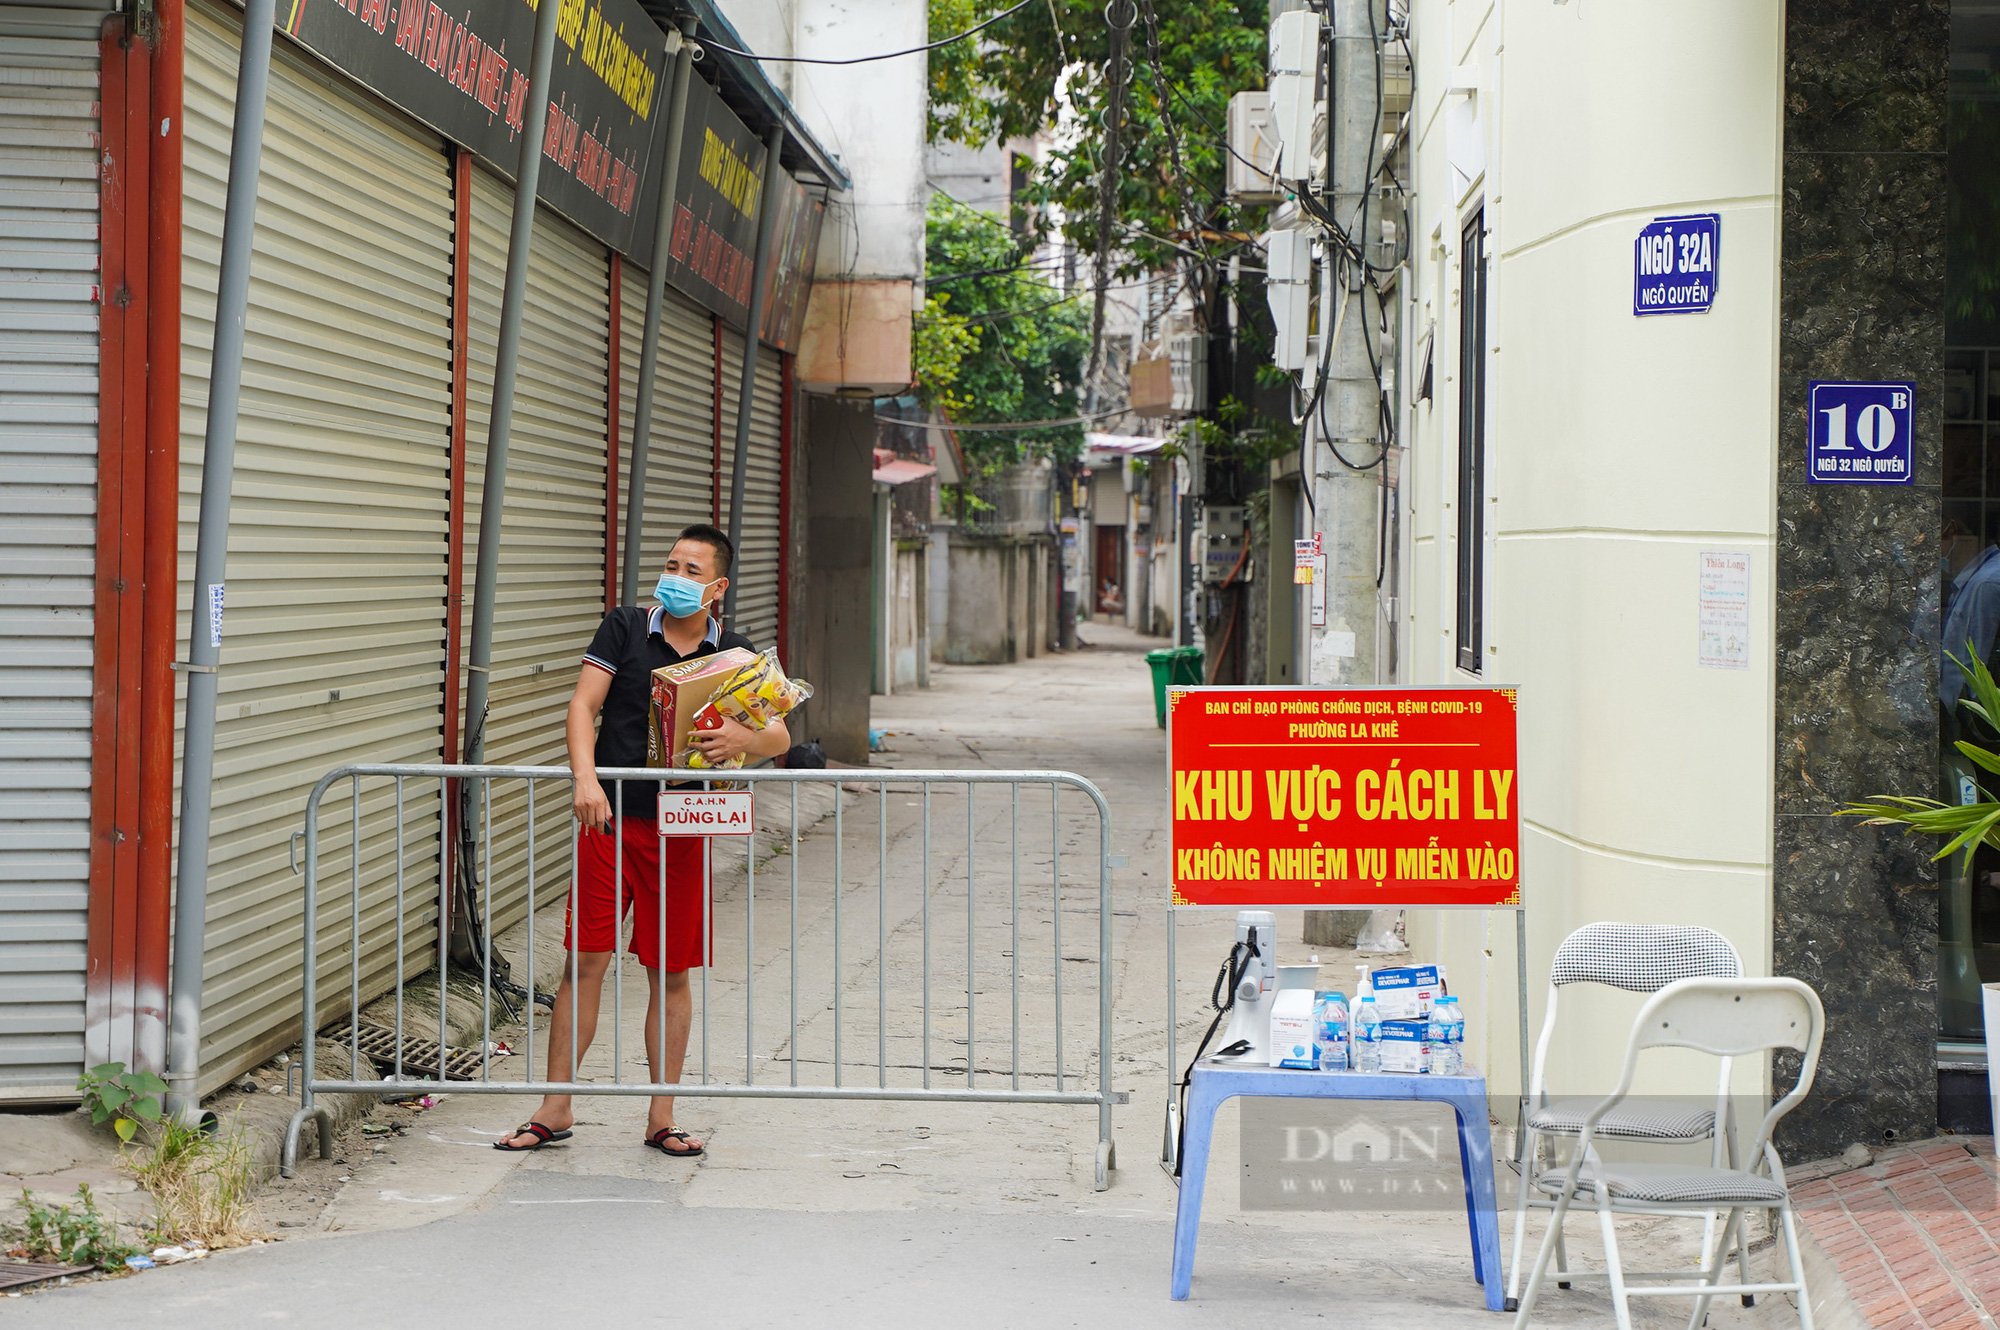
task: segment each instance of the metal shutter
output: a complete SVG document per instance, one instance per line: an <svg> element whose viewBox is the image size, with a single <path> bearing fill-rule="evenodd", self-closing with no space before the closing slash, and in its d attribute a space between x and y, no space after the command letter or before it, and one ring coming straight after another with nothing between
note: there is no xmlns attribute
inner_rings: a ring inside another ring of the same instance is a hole
<svg viewBox="0 0 2000 1330"><path fill-rule="evenodd" d="M538 209L532 243L499 564L485 761L492 764L567 765L564 720L584 652L604 614L608 426L609 264L606 248L546 209ZM471 342L469 355L467 433L472 442L465 501L467 604L473 592L498 320L510 237L514 189L481 169L473 173ZM526 794L520 782L504 783L492 809L492 902L495 931L521 918L526 897ZM570 810L566 793L545 784L537 795L537 890L544 900L559 896L568 888Z"/></svg>
<svg viewBox="0 0 2000 1330"><path fill-rule="evenodd" d="M97 142L101 7L24 9L0 4L0 940L0 1098L47 1087L73 1091L84 1060L91 756L99 333L95 289L99 264Z"/></svg>
<svg viewBox="0 0 2000 1330"><path fill-rule="evenodd" d="M261 173L231 530L221 668L203 1008L204 1090L296 1040L299 1028L300 881L288 868L288 841L317 778L342 762L415 763L440 761L449 503L452 196L442 142L279 42L274 57ZM191 581L214 305L235 82L238 15L206 3L187 10L181 584ZM365 788L360 811L361 981L371 995L394 981L395 810L385 783ZM329 797L322 820L321 1017L345 1010L349 979L350 803ZM438 808L434 792L419 787L405 808L405 961L415 972L434 954ZM179 637L185 652L188 628L184 596Z"/></svg>
<svg viewBox="0 0 2000 1330"><path fill-rule="evenodd" d="M670 287L665 291L647 473L642 559L638 580L640 604L650 604L653 587L678 532L690 524L710 522L713 493L713 316ZM646 274L627 263L621 298L621 457L629 460L646 301Z"/></svg>
<svg viewBox="0 0 2000 1330"><path fill-rule="evenodd" d="M778 353L767 347L761 351L753 397L742 532L734 575L737 600L735 621L730 625L761 649L777 646L777 624L782 553L779 517L782 464L781 431L782 368ZM723 327L721 509L724 526L730 510L736 422L739 402L744 335Z"/></svg>

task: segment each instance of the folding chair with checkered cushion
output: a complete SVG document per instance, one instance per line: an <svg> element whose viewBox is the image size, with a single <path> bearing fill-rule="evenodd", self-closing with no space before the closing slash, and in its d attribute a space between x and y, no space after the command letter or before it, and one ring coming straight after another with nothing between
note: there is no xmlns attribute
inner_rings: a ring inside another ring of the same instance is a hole
<svg viewBox="0 0 2000 1330"><path fill-rule="evenodd" d="M1526 1118L1506 1307L1517 1308L1529 1208L1552 1208L1555 1202L1543 1193L1542 1144L1574 1140L1597 1100L1589 1097L1549 1101L1545 1077L1546 1058L1557 1020L1560 990L1575 983L1596 983L1638 993L1654 993L1676 981L1693 977L1738 978L1743 972L1735 947L1720 934L1704 927L1597 922L1578 928L1562 942L1552 963L1545 1019L1533 1058L1529 1110ZM1597 1124L1596 1136L1624 1141L1666 1144L1712 1141L1711 1166L1718 1166L1735 1162L1733 1125L1728 1110L1729 1061L1722 1060L1714 1106L1680 1101L1637 1099L1623 1101ZM1704 1253L1713 1235L1713 1214L1704 1236Z"/></svg>
<svg viewBox="0 0 2000 1330"><path fill-rule="evenodd" d="M1802 1330L1813 1330L1811 1308L1782 1161L1770 1141L1774 1126L1810 1092L1824 1031L1824 1012L1814 990L1796 979L1689 978L1669 983L1647 1001L1634 1023L1617 1087L1585 1113L1568 1164L1538 1176L1537 1188L1551 1197L1554 1211L1517 1310L1515 1330L1525 1330L1545 1280L1608 1279L1619 1330L1630 1330L1629 1298L1637 1296L1690 1296L1696 1300L1689 1325L1700 1327L1713 1297L1727 1294L1792 1293ZM1749 1168L1662 1163L1608 1163L1595 1149L1602 1125L1626 1103L1640 1052L1665 1047L1692 1049L1724 1060L1788 1049L1803 1054L1797 1083L1763 1116L1748 1152ZM1626 1272L1619 1257L1613 1218L1621 1214L1703 1217L1719 1208L1727 1211L1719 1244L1711 1251L1705 1242L1701 1267L1692 1271ZM1777 1210L1790 1279L1752 1283L1743 1253L1745 1212ZM1605 1247L1605 1271L1584 1273L1550 1265L1561 1249L1562 1224L1573 1202L1595 1208ZM1720 1282L1732 1241L1739 1261L1739 1283ZM1690 1279L1693 1283L1633 1285L1627 1281Z"/></svg>

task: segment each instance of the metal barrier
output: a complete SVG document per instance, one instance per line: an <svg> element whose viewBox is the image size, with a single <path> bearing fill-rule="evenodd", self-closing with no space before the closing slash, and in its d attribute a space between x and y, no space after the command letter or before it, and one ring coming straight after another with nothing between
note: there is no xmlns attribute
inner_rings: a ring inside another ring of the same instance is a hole
<svg viewBox="0 0 2000 1330"><path fill-rule="evenodd" d="M509 1078L494 1040L495 895L525 917L523 953L510 961L530 995L539 991L535 910L564 899L576 910L578 838L567 767L350 765L320 779L307 804L304 834L302 1097L284 1138L282 1173L293 1175L302 1125L317 1120L322 1158L332 1156L332 1116L314 1097L337 1092L406 1097L427 1092L851 1099L1096 1105L1099 1117L1095 1186L1102 1191L1115 1164L1110 1108L1127 1097L1111 1088L1111 867L1108 805L1090 781L1063 771L740 769L708 780L750 789L760 819L781 802L778 834L761 825L739 856L721 837L703 838L703 922L708 951L698 984L697 1081L628 1078L623 1021L625 951L615 949L606 978L614 1011L580 1066L609 1062L608 1078L583 1079L572 1053L565 1080L537 1079L536 1014L530 1001L522 1055L526 1078ZM455 847L431 825L412 853L424 879L436 871L435 912L427 883L412 890L406 804L464 781L481 781L484 952L476 1077L446 1081L409 1074L403 1048L422 1042L433 1068L447 1039L447 984L439 982L435 1024L405 1008L404 979L420 970L444 972ZM321 909L341 883L323 881L321 832L322 800L349 781L345 945L321 950ZM1066 1055L1064 966L1095 963L1095 1068L1078 1071ZM1088 898L1077 874L1066 906L1063 855L1066 837L1084 869L1095 866L1096 955L1064 955L1064 913ZM598 773L616 812L614 869L622 942L625 900L625 783L659 784L658 769L605 769ZM778 944L758 932L760 846L768 882L774 857L790 860L779 905L786 928ZM964 999L963 1061L934 1059L938 1006ZM393 1056L362 1043L363 1006L392 994ZM335 1045L348 1049L352 1080L317 1075L316 1031L346 1022ZM711 1031L741 1019L741 1079L723 1079ZM933 812L963 795L963 845L934 837ZM1086 820L1064 812L1062 794L1081 790L1096 813L1095 854L1082 846ZM318 981L345 960L347 1003L321 1004ZM713 980L719 949L743 955L741 983ZM779 1017L758 1009L760 979L788 989ZM831 930L830 947L801 957L801 923ZM848 851L850 829L873 841L873 874ZM995 971L1005 971L1006 1006L980 1000ZM503 883L494 874L496 798L509 807L500 816ZM380 845L393 831L394 869L382 866ZM980 1051L999 1045L1005 1061L982 1068ZM979 800L980 786L1007 786L1007 798ZM1036 858L1045 807L1047 868ZM559 818L569 828L551 840L543 824ZM561 799L535 798L550 783L561 785ZM563 964L574 987L578 961L571 951ZM371 1055L382 1078L359 1079ZM654 925L667 938L664 902ZM569 1005L574 1050L578 1003ZM867 935L850 925L858 908ZM393 823L382 804L393 792Z"/></svg>

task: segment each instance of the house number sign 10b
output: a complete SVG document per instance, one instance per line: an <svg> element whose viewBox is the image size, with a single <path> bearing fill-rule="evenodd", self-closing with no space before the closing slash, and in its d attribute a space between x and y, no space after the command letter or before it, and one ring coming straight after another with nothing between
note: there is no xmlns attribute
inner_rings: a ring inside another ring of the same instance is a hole
<svg viewBox="0 0 2000 1330"><path fill-rule="evenodd" d="M1913 480L1914 385L1906 382L1812 382L1809 387L1809 477L1814 483L1907 484Z"/></svg>

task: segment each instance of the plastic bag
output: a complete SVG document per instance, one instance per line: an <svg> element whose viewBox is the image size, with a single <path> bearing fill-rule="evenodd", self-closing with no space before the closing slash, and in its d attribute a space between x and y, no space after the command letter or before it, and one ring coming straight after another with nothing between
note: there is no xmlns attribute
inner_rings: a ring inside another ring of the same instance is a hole
<svg viewBox="0 0 2000 1330"><path fill-rule="evenodd" d="M720 728L715 724L703 725L704 715L711 713L754 729L764 729L772 719L787 713L812 696L811 685L786 677L774 649L766 650L720 685L695 720L697 728Z"/></svg>
<svg viewBox="0 0 2000 1330"><path fill-rule="evenodd" d="M690 739L703 732L720 729L727 719L757 731L766 728L771 720L784 715L812 696L811 685L785 676L775 650L766 650L744 665L715 689L708 702L693 714L689 732ZM674 758L674 766L692 769L711 769L719 764L710 763L692 743ZM725 769L744 765L745 755L740 754L720 764Z"/></svg>
<svg viewBox="0 0 2000 1330"><path fill-rule="evenodd" d="M1402 953L1408 951L1408 946L1399 935L1398 929L1402 918L1401 910L1388 909L1371 911L1355 942L1357 952L1386 953Z"/></svg>

